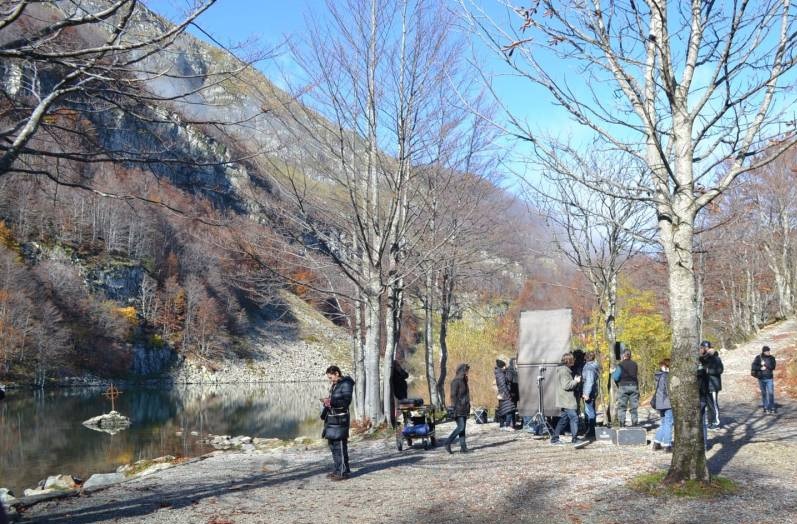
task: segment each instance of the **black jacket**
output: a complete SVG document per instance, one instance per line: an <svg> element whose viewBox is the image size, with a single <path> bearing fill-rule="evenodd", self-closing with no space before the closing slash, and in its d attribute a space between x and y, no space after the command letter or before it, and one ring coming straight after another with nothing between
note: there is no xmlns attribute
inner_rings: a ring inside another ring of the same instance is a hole
<svg viewBox="0 0 797 524"><path fill-rule="evenodd" d="M638 385L638 365L632 360L629 359L620 361L618 365L621 369L621 374L617 384L622 385Z"/></svg>
<svg viewBox="0 0 797 524"><path fill-rule="evenodd" d="M506 368L494 368L494 372L498 394L503 399L499 399L498 407L496 413L499 416L505 416L511 413L515 410L515 404L512 398L512 393L507 379Z"/></svg>
<svg viewBox="0 0 797 524"><path fill-rule="evenodd" d="M325 407L320 417L324 420L324 428L322 432L322 438L326 438L330 440L343 440L348 438L350 420L349 407L352 399L354 383L353 379L349 376L345 376L330 387L330 407Z"/></svg>
<svg viewBox="0 0 797 524"><path fill-rule="evenodd" d="M454 416L463 416L468 417L471 409L469 395L469 390L466 374L467 364L460 364L457 369L455 378L451 381L450 390L451 404L454 411Z"/></svg>
<svg viewBox="0 0 797 524"><path fill-rule="evenodd" d="M698 383L699 394L701 402L707 402L709 394L709 383L708 374L706 369L706 365L709 355L707 354L698 357L697 379Z"/></svg>
<svg viewBox="0 0 797 524"><path fill-rule="evenodd" d="M391 388L395 397L400 400L408 398L408 390L407 379L409 376L408 372L403 369L398 363L394 362L391 369Z"/></svg>
<svg viewBox="0 0 797 524"><path fill-rule="evenodd" d="M713 353L707 353L704 363L708 381L708 385L709 391L721 391L722 387L721 376L724 370L723 364L720 358L717 354L712 352Z"/></svg>
<svg viewBox="0 0 797 524"><path fill-rule="evenodd" d="M773 372L776 366L776 362L775 357L771 355L767 357L761 354L756 356L752 364L751 369L752 375L760 379L773 379ZM762 363L766 366L766 370L760 370Z"/></svg>

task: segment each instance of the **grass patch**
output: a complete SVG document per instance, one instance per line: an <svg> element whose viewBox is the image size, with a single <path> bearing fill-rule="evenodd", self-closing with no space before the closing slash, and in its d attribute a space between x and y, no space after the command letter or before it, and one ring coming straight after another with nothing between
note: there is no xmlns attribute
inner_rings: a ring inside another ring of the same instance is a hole
<svg viewBox="0 0 797 524"><path fill-rule="evenodd" d="M717 476L713 477L708 485L697 481L691 480L676 484L664 484L663 482L666 472L656 472L637 476L628 483L630 488L641 493L658 497L672 496L682 498L705 499L713 499L733 494L738 491L738 486L731 480L725 477Z"/></svg>

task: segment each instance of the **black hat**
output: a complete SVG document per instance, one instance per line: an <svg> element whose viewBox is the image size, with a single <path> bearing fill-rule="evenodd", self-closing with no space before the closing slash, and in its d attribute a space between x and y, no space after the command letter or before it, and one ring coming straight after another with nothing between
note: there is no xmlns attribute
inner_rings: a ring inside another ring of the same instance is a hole
<svg viewBox="0 0 797 524"><path fill-rule="evenodd" d="M707 340L703 340L700 345L701 347L710 348L712 347L710 342Z"/></svg>
<svg viewBox="0 0 797 524"><path fill-rule="evenodd" d="M765 346L762 347L762 353L770 352L770 347L765 345Z"/></svg>
<svg viewBox="0 0 797 524"><path fill-rule="evenodd" d="M502 368L506 367L506 363L502 360L500 359L496 359L496 367L501 368Z"/></svg>

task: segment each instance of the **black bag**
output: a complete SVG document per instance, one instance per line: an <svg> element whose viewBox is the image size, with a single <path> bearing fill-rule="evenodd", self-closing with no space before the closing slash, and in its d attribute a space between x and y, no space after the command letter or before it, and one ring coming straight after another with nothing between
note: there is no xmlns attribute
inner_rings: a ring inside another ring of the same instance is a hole
<svg viewBox="0 0 797 524"><path fill-rule="evenodd" d="M751 372L751 376L755 377L756 378L760 378L760 370L756 369L752 369Z"/></svg>
<svg viewBox="0 0 797 524"><path fill-rule="evenodd" d="M322 432L322 437L331 440L340 440L348 438L349 427L350 423L348 412L340 413L336 414L329 411L326 416L324 429Z"/></svg>

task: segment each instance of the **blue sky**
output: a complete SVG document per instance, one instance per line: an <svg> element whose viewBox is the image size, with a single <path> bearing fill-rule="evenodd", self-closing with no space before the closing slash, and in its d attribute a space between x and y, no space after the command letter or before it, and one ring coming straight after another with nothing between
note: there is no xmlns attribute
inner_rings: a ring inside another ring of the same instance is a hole
<svg viewBox="0 0 797 524"><path fill-rule="evenodd" d="M276 46L290 38L300 38L306 23L305 16L324 17L326 12L324 0L217 0L219 1L198 19L198 25L222 44L229 46L254 38L263 49ZM527 81L509 76L508 68L495 56L482 48L481 52L487 72L493 75L497 90L503 104L516 115L531 122L537 127L544 126L551 132L576 133L565 112L554 106L541 90ZM175 21L180 19L192 5L191 0L147 0L146 4L155 11ZM279 77L282 71L290 71L290 60L287 53L283 53L274 60L260 64L259 69L276 83L281 86ZM490 14L500 20L520 24L514 14L507 15L504 9L494 0L488 0L483 4L490 7ZM513 161L510 169L521 170L524 165ZM195 30L191 30L197 37L209 40ZM452 2L453 8L458 4Z"/></svg>

